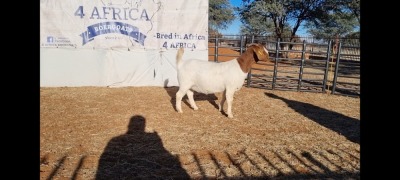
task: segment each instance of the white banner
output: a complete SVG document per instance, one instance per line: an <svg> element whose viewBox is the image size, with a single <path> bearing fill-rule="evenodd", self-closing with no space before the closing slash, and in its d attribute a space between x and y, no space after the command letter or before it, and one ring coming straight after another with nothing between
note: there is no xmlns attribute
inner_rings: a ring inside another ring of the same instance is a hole
<svg viewBox="0 0 400 180"><path fill-rule="evenodd" d="M113 87L136 86L178 86L175 58L177 49L181 47L186 48L184 58L194 58L207 61L208 57L208 0L84 0L40 0L40 87L81 86L108 86Z"/></svg>
<svg viewBox="0 0 400 180"><path fill-rule="evenodd" d="M195 50L203 50L207 49L208 29L208 0L119 0L41 0L40 9L40 47L46 47L69 48L98 48L161 49L176 49L180 47Z"/></svg>

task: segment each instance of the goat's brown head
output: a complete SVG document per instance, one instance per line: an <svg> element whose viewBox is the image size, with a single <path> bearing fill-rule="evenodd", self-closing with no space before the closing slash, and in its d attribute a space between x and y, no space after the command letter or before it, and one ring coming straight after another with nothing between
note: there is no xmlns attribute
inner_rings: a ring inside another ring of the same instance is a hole
<svg viewBox="0 0 400 180"><path fill-rule="evenodd" d="M250 71L252 63L256 63L261 60L262 61L267 61L269 58L269 54L267 50L264 46L260 44L252 43L247 46L247 50L241 56L237 58L237 60L243 72L247 73Z"/></svg>
<svg viewBox="0 0 400 180"><path fill-rule="evenodd" d="M253 51L253 55L255 62L262 61L267 61L269 59L269 55L268 51L263 45L255 43L254 43L247 45L247 48L252 50Z"/></svg>

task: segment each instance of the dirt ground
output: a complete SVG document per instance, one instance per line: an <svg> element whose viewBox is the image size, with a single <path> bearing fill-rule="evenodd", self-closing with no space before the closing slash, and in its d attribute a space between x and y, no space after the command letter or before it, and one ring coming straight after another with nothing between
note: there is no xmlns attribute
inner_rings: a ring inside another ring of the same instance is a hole
<svg viewBox="0 0 400 180"><path fill-rule="evenodd" d="M233 109L234 119L227 118L225 113L218 111L217 104L221 98L221 93L207 95L195 93L195 101L200 109L195 111L189 107L186 96L182 104L183 114L177 113L174 108L176 87L165 88L159 87L130 87L118 88L96 87L61 87L57 88L40 88L40 179L360 179L360 99L329 94L285 91L276 91L244 87L234 95Z"/></svg>

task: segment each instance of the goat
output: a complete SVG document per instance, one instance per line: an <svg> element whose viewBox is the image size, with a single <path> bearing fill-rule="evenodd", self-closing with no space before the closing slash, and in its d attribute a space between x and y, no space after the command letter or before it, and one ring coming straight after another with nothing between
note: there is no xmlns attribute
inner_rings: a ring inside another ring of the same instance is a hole
<svg viewBox="0 0 400 180"><path fill-rule="evenodd" d="M229 118L233 118L232 107L233 96L236 91L240 90L251 68L252 64L257 62L260 60L265 61L269 59L269 54L266 48L263 45L254 43L249 45L246 51L239 57L229 61L217 63L201 60L191 59L182 61L182 57L184 52L184 48L180 48L177 53L176 58L178 77L179 89L176 95L176 109L179 113L183 113L181 106L181 102L185 93L188 97L190 105L194 110L198 110L193 98L193 91L205 94L217 93L218 92L223 92L222 100L219 105L219 111L223 111L223 106L226 100L228 105L227 114Z"/></svg>

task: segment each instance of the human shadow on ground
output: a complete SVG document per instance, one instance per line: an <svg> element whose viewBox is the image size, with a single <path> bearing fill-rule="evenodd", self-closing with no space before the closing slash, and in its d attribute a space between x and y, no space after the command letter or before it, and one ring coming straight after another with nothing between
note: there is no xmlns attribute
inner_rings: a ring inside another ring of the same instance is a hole
<svg viewBox="0 0 400 180"><path fill-rule="evenodd" d="M100 158L95 180L106 179L188 179L190 178L186 171L182 168L178 158L169 153L163 146L162 141L157 132L149 133L145 132L145 117L138 115L134 115L130 120L127 132L124 134L113 138L109 141Z"/></svg>
<svg viewBox="0 0 400 180"><path fill-rule="evenodd" d="M218 99L215 95L216 94L205 94L199 93L194 91L194 100L195 102L200 101L208 101L217 109L219 109L218 104L214 101ZM176 94L179 89L179 87L165 87L165 89L168 94L171 98L170 101L172 106L175 110L176 111L175 103L176 101ZM188 101L187 95L186 95L182 98L182 102L186 104L187 106L191 107Z"/></svg>
<svg viewBox="0 0 400 180"><path fill-rule="evenodd" d="M328 110L311 104L287 99L276 95L271 93L265 93L266 96L284 101L289 107L293 109L297 112L316 122L321 125L334 131L344 136L349 140L355 143L360 144L360 120L346 116L333 111Z"/></svg>

